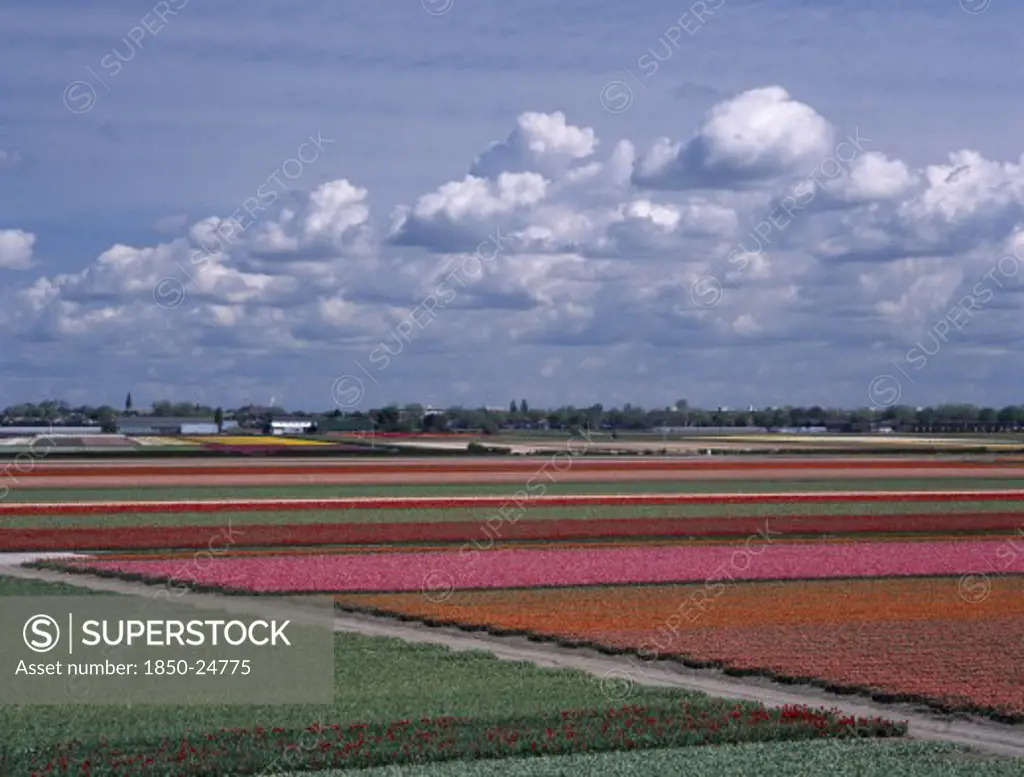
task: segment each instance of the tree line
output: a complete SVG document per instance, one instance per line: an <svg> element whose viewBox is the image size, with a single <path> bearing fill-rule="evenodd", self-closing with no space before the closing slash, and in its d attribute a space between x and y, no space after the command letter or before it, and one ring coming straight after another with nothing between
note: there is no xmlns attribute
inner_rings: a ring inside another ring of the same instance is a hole
<svg viewBox="0 0 1024 777"><path fill-rule="evenodd" d="M535 408L525 400L512 400L507 409L467 408L459 406L438 410L415 404L400 405L396 403L368 411L346 412L336 408L323 412L289 411L281 407L245 406L228 410L194 403L176 403L160 399L144 412L135 411L129 394L122 410L108 406L73 406L61 401L13 404L0 412L0 425L98 425L109 429L124 415L234 420L242 428L259 428L277 416L315 418L320 431L360 429L382 432L433 432L482 431L495 434L504 429L538 430L583 428L630 432L716 427L771 429L817 428L837 432L864 432L887 428L900 432L1009 432L1024 429L1024 405L1011 405L1000 408L961 404L946 404L921 408L899 405L888 408L841 409L818 406L790 406L759 409L699 408L682 399L664 408L646 408L630 404L608 408L599 403L584 407Z"/></svg>
<svg viewBox="0 0 1024 777"><path fill-rule="evenodd" d="M681 400L670 407L651 409L629 404L607 409L598 403L584 408L565 406L552 409L530 408L525 402L518 404L513 401L507 411L454 407L439 413L426 414L420 405L396 406L346 415L350 423L365 419L378 431L402 432L480 429L491 434L506 428L525 429L572 429L583 428L632 432L675 431L688 428L812 429L834 432L869 432L888 428L895 432L1011 432L1024 428L1024 405L1014 405L1001 408L981 407L969 404L950 404L919 408L908 406L848 409L796 406L757 409L699 408Z"/></svg>

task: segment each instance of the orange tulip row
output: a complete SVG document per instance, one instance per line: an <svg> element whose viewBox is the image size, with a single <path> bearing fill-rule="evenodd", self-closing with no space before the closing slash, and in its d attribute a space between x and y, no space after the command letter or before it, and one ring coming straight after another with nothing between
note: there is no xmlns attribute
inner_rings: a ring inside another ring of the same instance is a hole
<svg viewBox="0 0 1024 777"><path fill-rule="evenodd" d="M679 585L517 590L455 591L445 601L432 601L422 594L373 594L337 596L340 603L436 620L530 632L638 651L641 656L668 655L786 678L812 678L820 684L853 688L872 693L924 700L936 706L1024 717L1024 673L1016 647L1024 643L1024 578L1008 576L989 579L986 597L962 597L958 578L916 578L736 583L721 586Z"/></svg>

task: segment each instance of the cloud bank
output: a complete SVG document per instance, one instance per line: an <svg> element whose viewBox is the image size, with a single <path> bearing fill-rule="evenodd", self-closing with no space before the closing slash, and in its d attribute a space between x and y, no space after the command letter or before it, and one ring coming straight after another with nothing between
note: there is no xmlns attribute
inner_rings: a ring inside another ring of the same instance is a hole
<svg viewBox="0 0 1024 777"><path fill-rule="evenodd" d="M1001 162L961 148L919 170L874 146L870 127L839 127L778 85L735 94L711 108L697 130L639 148L629 139L605 138L561 113L523 112L504 139L486 145L446 182L383 214L358 180L332 180L260 208L219 214L185 225L177 214L160 221L169 239L153 245L113 244L76 273L40 274L36 236L14 224L0 230L0 270L6 273L0 319L12 344L7 359L38 366L38 372L5 379L5 389L23 395L45 388L92 397L104 387L61 378L38 357L105 376L102 384L141 386L158 396L185 397L203 387L239 401L271 392L292 404L328 408L338 375L357 377L363 389L352 407L399 401L499 403L524 395L537 405L553 401L667 403L688 395L694 402L868 404L867 384L880 371L904 370L905 400L1011 401L985 388L990 376L1006 369L1003 354L1017 345L1023 287L1018 264L1024 257L1024 158ZM920 368L905 355L934 336L940 320L941 342ZM944 397L950 379L975 396Z"/></svg>

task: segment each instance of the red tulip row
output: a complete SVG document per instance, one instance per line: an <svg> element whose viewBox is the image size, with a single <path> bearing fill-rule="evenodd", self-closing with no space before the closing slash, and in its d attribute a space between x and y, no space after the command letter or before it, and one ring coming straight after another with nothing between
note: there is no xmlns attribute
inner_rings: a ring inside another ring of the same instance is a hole
<svg viewBox="0 0 1024 777"><path fill-rule="evenodd" d="M878 718L848 718L833 710L788 707L772 710L750 704L713 703L699 707L666 705L659 708L634 706L608 710L577 710L539 717L496 722L454 717L398 721L390 724L314 725L301 730L279 728L229 729L196 737L130 742L69 743L49 748L0 753L0 773L34 775L208 775L253 774L274 771L311 771L337 767L366 767L376 765L643 748L684 746L747 741L776 741L828 737L903 736L907 725Z"/></svg>
<svg viewBox="0 0 1024 777"><path fill-rule="evenodd" d="M14 503L0 504L0 515L70 515L126 513L228 512L328 509L445 509L485 507L491 505L504 506L511 510L513 505L527 504L537 507L552 507L614 505L746 504L773 504L863 502L1012 501L1024 499L1024 490L986 490L982 491L880 491L845 492L696 493L605 495L532 495L523 490L512 496L420 497L367 497L312 499L266 499L184 500L119 502Z"/></svg>
<svg viewBox="0 0 1024 777"><path fill-rule="evenodd" d="M765 518L757 516L732 517L694 517L555 519L503 522L493 533L498 541L560 541L641 538L737 538L750 536L764 527ZM244 524L230 528L240 547L250 547L416 543L452 543L488 540L491 535L483 532L478 522L450 521L445 522L375 523ZM0 528L0 551L202 549L209 545L209 526L131 526L115 527ZM926 513L922 514L774 516L770 519L772 530L788 536L842 534L896 534L1013 531L1023 520L1019 512L975 513Z"/></svg>

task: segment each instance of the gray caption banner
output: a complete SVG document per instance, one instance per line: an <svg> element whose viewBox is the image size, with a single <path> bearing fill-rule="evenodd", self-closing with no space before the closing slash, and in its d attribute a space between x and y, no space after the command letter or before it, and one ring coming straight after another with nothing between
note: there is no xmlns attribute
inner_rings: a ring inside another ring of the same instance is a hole
<svg viewBox="0 0 1024 777"><path fill-rule="evenodd" d="M0 704L332 704L334 697L334 609L332 596L275 597L262 599L264 614L255 614L252 607L202 606L149 598L97 595L76 597L0 597Z"/></svg>

